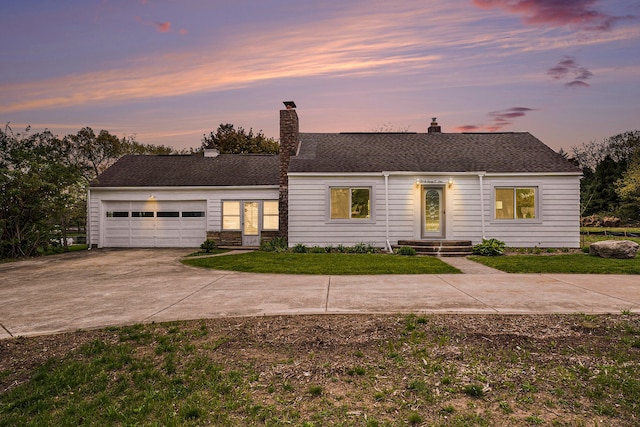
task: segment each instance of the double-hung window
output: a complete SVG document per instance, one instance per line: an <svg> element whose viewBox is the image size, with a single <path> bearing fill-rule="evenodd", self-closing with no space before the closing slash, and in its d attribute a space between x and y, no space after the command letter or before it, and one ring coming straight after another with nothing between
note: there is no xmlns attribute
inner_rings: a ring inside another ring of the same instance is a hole
<svg viewBox="0 0 640 427"><path fill-rule="evenodd" d="M538 198L538 194L537 187L495 187L495 218L498 220L506 219L507 220L516 220L535 219L537 210Z"/></svg>
<svg viewBox="0 0 640 427"><path fill-rule="evenodd" d="M222 230L241 230L241 224L240 201L222 201Z"/></svg>
<svg viewBox="0 0 640 427"><path fill-rule="evenodd" d="M330 190L330 219L334 220L347 219L371 219L371 188L367 187L332 187Z"/></svg>
<svg viewBox="0 0 640 427"><path fill-rule="evenodd" d="M278 230L279 226L279 203L276 199L276 201L263 201L263 229L268 230Z"/></svg>

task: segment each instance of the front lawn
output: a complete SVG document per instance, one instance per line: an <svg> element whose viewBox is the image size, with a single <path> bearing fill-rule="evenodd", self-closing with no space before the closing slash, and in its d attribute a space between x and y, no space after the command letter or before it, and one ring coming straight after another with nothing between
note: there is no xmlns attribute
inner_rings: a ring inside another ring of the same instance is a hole
<svg viewBox="0 0 640 427"><path fill-rule="evenodd" d="M584 274L640 274L640 258L632 259L608 259L591 256L587 254L564 254L562 255L523 255L490 257L472 256L470 259L496 269L511 273L561 273Z"/></svg>
<svg viewBox="0 0 640 427"><path fill-rule="evenodd" d="M181 261L187 265L206 268L257 273L292 274L349 275L389 274L441 274L460 273L460 271L436 258L381 254L299 253L282 253L256 251L240 254L188 259Z"/></svg>

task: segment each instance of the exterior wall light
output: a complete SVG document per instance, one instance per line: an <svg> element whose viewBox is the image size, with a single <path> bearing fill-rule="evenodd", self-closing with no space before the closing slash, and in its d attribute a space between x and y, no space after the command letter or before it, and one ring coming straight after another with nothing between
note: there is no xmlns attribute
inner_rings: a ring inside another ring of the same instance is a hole
<svg viewBox="0 0 640 427"><path fill-rule="evenodd" d="M452 187L453 183L453 179L451 176L448 181L448 186L449 188Z"/></svg>

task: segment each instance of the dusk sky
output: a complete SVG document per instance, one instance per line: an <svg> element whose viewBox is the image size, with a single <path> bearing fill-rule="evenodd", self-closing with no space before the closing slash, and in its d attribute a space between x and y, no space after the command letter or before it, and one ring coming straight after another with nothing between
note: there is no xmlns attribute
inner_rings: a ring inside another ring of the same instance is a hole
<svg viewBox="0 0 640 427"><path fill-rule="evenodd" d="M20 132L29 124L36 133L46 128L63 137L87 126L121 136L135 136L140 143L169 145L177 148L200 147L202 135L227 122L279 139L279 112L283 101L296 101L301 132L400 130L425 133L432 117L436 117L444 132L529 131L556 151L640 128L640 0L325 0L321 1L247 0L60 0L0 0L0 123Z"/></svg>

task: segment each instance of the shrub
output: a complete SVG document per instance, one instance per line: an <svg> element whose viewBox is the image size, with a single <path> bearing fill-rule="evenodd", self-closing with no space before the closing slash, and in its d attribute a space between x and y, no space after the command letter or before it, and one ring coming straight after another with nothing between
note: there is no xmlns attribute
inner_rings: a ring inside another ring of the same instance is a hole
<svg viewBox="0 0 640 427"><path fill-rule="evenodd" d="M284 252L288 251L288 242L286 237L282 236L278 236L268 240L263 240L260 245L260 250L268 252Z"/></svg>
<svg viewBox="0 0 640 427"><path fill-rule="evenodd" d="M370 253L374 253L378 251L377 250L374 246L361 242L356 244L353 248L353 253L362 254Z"/></svg>
<svg viewBox="0 0 640 427"><path fill-rule="evenodd" d="M318 245L311 247L309 251L311 253L325 253L327 252L325 248L320 246L316 246Z"/></svg>
<svg viewBox="0 0 640 427"><path fill-rule="evenodd" d="M482 243L473 246L473 253L477 255L486 256L497 256L503 254L506 246L505 243L497 239L483 239Z"/></svg>
<svg viewBox="0 0 640 427"><path fill-rule="evenodd" d="M416 251L414 248L407 246L403 246L399 248L396 253L399 255L414 256L416 255Z"/></svg>
<svg viewBox="0 0 640 427"><path fill-rule="evenodd" d="M295 253L307 253L308 251L308 249L305 244L299 243L295 245L292 250Z"/></svg>
<svg viewBox="0 0 640 427"><path fill-rule="evenodd" d="M207 238L199 247L207 253L209 253L217 248L217 246L214 240L208 239Z"/></svg>

